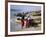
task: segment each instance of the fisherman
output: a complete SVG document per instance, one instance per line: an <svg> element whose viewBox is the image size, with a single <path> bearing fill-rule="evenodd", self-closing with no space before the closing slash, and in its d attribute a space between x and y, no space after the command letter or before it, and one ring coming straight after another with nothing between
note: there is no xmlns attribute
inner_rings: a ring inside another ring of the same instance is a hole
<svg viewBox="0 0 46 37"><path fill-rule="evenodd" d="M23 11L23 15L21 20L22 24L22 30L24 26L24 18L25 16Z"/></svg>
<svg viewBox="0 0 46 37"><path fill-rule="evenodd" d="M27 28L28 21L26 17L24 20L24 28Z"/></svg>

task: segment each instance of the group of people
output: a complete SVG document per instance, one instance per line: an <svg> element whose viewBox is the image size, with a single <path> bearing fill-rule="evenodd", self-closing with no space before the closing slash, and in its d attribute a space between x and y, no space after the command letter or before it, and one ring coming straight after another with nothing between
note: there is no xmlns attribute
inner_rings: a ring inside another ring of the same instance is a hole
<svg viewBox="0 0 46 37"><path fill-rule="evenodd" d="M22 24L22 29L25 28L27 28L31 25L32 19L28 17L29 18L25 18L24 15L21 20Z"/></svg>

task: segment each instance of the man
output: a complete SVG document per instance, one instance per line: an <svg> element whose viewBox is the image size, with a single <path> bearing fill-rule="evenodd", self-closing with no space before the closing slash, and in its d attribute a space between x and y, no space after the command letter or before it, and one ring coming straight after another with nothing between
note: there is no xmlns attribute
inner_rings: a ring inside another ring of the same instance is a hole
<svg viewBox="0 0 46 37"><path fill-rule="evenodd" d="M23 15L21 20L22 24L22 30L24 26L24 18L25 16L23 11Z"/></svg>

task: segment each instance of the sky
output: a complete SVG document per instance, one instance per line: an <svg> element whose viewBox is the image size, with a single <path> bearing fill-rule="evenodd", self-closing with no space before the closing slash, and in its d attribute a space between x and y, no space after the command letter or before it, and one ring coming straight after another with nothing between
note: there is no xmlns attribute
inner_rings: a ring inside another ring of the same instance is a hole
<svg viewBox="0 0 46 37"><path fill-rule="evenodd" d="M41 6L37 6L25 5L10 5L10 9L11 13L10 11L11 15L13 15L17 13L28 12L37 11L41 10Z"/></svg>
<svg viewBox="0 0 46 37"><path fill-rule="evenodd" d="M12 11L21 12L33 11L37 11L41 9L41 6L35 6L23 5L11 5L11 7Z"/></svg>

